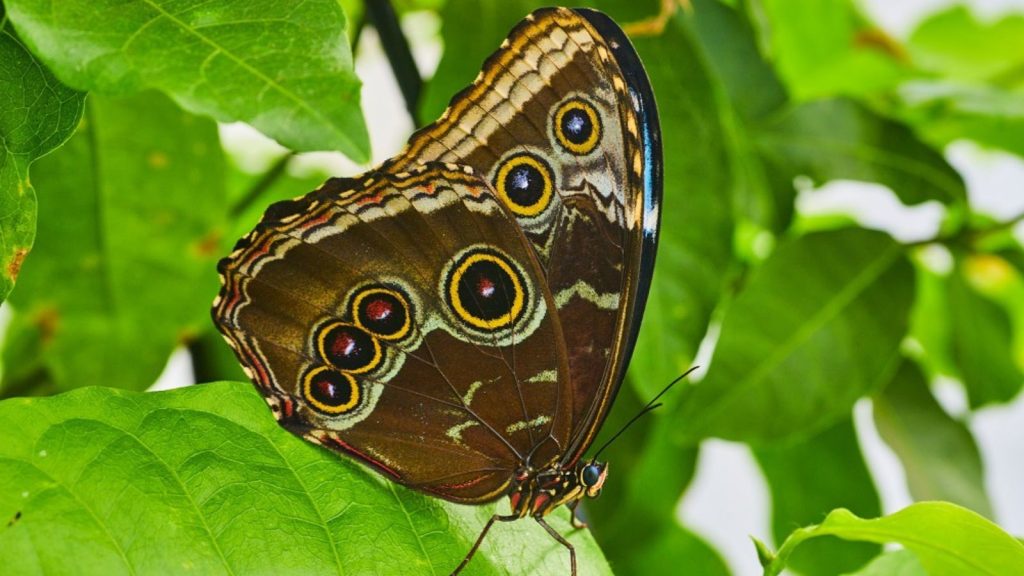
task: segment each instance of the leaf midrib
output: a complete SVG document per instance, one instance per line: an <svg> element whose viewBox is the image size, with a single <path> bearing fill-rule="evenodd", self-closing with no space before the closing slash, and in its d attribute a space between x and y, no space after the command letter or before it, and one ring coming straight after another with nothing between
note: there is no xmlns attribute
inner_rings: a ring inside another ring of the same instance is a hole
<svg viewBox="0 0 1024 576"><path fill-rule="evenodd" d="M184 22L152 0L142 0L145 4L149 6L159 15L166 18L180 28L214 49L214 53L219 52L227 57L237 65L280 93L304 110L326 123L332 130L354 150L359 150L359 146L342 130L338 130L335 124L331 119L258 69L249 64L239 56L226 49L210 37L189 26ZM122 50L132 41L139 32L157 19L153 19L142 26L123 44ZM342 95L346 100L350 100L350 92Z"/></svg>
<svg viewBox="0 0 1024 576"><path fill-rule="evenodd" d="M706 407L701 414L703 422L711 422L729 405L738 398L745 396L747 391L761 384L768 375L803 343L830 321L836 317L874 281L884 273L903 251L900 245L892 245L871 264L861 269L859 273L829 300L799 328L793 332L791 337L785 340L761 363L752 370L746 378L738 382L723 394L715 404ZM710 367L714 370L714 359Z"/></svg>

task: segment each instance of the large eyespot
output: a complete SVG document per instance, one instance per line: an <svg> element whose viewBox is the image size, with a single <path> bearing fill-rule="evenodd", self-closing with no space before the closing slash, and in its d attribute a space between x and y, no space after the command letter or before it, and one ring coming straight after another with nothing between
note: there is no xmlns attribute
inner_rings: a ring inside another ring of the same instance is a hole
<svg viewBox="0 0 1024 576"><path fill-rule="evenodd" d="M353 373L364 373L378 366L382 359L382 351L379 341L372 335L362 328L353 324L342 322L335 322L324 325L319 331L316 338L317 351L324 361L337 369Z"/></svg>
<svg viewBox="0 0 1024 576"><path fill-rule="evenodd" d="M368 331L373 335L384 340L392 341L401 339L409 333L411 328L411 316L409 303L404 294L394 289L381 286L372 286L362 290L355 295L352 302L352 316L355 321L356 325Z"/></svg>
<svg viewBox="0 0 1024 576"><path fill-rule="evenodd" d="M538 215L550 204L554 190L552 171L546 161L531 153L525 152L509 156L496 172L494 186L499 196L505 204L515 215L529 217Z"/></svg>
<svg viewBox="0 0 1024 576"><path fill-rule="evenodd" d="M302 390L303 397L308 405L320 412L330 415L338 415L347 413L356 407L360 401L360 392L357 382L352 375L321 366L308 371L303 379Z"/></svg>
<svg viewBox="0 0 1024 576"><path fill-rule="evenodd" d="M477 248L464 252L450 267L444 279L443 290L448 305L458 319L475 328L490 331L501 329L512 324L522 315L528 301L525 281L517 266L513 264L507 256L495 250L487 248Z"/></svg>
<svg viewBox="0 0 1024 576"><path fill-rule="evenodd" d="M592 152L600 141L602 129L599 113L591 103L579 97L574 97L562 103L557 109L554 115L552 128L556 139L563 148L575 155L584 155Z"/></svg>

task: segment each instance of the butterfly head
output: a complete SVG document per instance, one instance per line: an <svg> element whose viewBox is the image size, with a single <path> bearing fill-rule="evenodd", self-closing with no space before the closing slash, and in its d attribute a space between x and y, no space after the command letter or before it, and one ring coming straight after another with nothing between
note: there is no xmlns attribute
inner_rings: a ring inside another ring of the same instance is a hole
<svg viewBox="0 0 1024 576"><path fill-rule="evenodd" d="M604 462L599 462L591 460L585 463L579 470L579 480L587 496L593 498L599 496L608 473L608 464Z"/></svg>

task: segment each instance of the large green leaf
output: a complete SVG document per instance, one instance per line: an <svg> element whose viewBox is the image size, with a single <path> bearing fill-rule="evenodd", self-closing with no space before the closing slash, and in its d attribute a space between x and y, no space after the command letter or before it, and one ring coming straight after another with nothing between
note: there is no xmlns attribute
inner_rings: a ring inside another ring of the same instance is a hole
<svg viewBox="0 0 1024 576"><path fill-rule="evenodd" d="M754 0L763 11L766 24L763 29L768 39L778 69L795 99L802 100L839 95L870 95L893 87L906 74L902 51L895 42L860 18L851 2L836 2L832 0Z"/></svg>
<svg viewBox="0 0 1024 576"><path fill-rule="evenodd" d="M1008 15L995 20L984 21L974 16L967 5L952 6L925 19L913 32L907 42L907 47L916 64L924 69L941 73L946 76L959 79L1000 81L1002 75L1013 74L1018 85L1024 84L1017 70L1024 61L1024 16L1017 14Z"/></svg>
<svg viewBox="0 0 1024 576"><path fill-rule="evenodd" d="M847 540L880 543L899 543L914 553L929 576L1004 576L1024 573L1024 545L978 514L950 503L938 502L925 502L912 505L891 515L875 519L862 519L843 509L833 511L820 525L799 529L790 536L765 568L764 576L776 576L785 567L793 550L808 539L824 536L835 536Z"/></svg>
<svg viewBox="0 0 1024 576"><path fill-rule="evenodd" d="M763 124L753 136L765 161L778 165L789 174L807 176L819 184L830 180L843 179L877 182L890 188L905 204L916 204L930 200L953 204L966 202L966 190L962 178L944 159L940 153L924 143L905 125L882 117L853 100L837 99L811 102L793 108Z"/></svg>
<svg viewBox="0 0 1024 576"><path fill-rule="evenodd" d="M1016 364L1012 354L1012 327L1007 310L1001 305L978 293L965 277L966 269L962 260L948 279L950 321L952 330L951 345L951 356L967 391L968 399L972 408L978 408L987 404L1005 402L1015 397L1024 383L1024 374Z"/></svg>
<svg viewBox="0 0 1024 576"><path fill-rule="evenodd" d="M9 574L344 574L448 574L465 555L493 507L461 507L401 488L359 465L299 439L278 426L252 386L239 383L217 383L146 395L94 387L50 398L14 399L0 403L0 425L8 432L0 450L0 552ZM532 520L496 525L465 574L567 574L569 553ZM550 522L576 546L582 574L611 574L587 532L570 530L566 514L556 514Z"/></svg>
<svg viewBox="0 0 1024 576"><path fill-rule="evenodd" d="M908 550L902 549L880 555L867 565L855 572L849 573L848 576L928 576L914 554Z"/></svg>
<svg viewBox="0 0 1024 576"><path fill-rule="evenodd" d="M5 0L9 16L27 42L65 83L77 88L118 95L154 88L165 92L186 109L224 121L245 121L291 148L299 150L337 149L359 162L369 159L368 136L359 105L359 83L354 74L344 14L337 0L233 0L215 3L176 2L169 0Z"/></svg>
<svg viewBox="0 0 1024 576"><path fill-rule="evenodd" d="M874 417L878 430L882 437L902 461L911 495L918 500L946 500L969 508L988 517L993 515L985 490L982 462L974 439L967 427L947 414L931 394L927 383L920 369L912 361L904 361L891 383L874 400Z"/></svg>
<svg viewBox="0 0 1024 576"><path fill-rule="evenodd" d="M693 440L711 436L756 443L819 430L846 415L856 400L887 383L899 357L899 344L906 332L913 291L913 272L904 254L904 248L882 233L850 229L812 234L785 242L752 274L745 288L727 310L709 372L703 381L689 389L681 410L677 413L678 433Z"/></svg>
<svg viewBox="0 0 1024 576"><path fill-rule="evenodd" d="M840 507L849 509L862 516L878 516L881 512L879 497L860 450L852 421L846 420L805 440L757 448L753 451L768 483L771 492L773 536L777 542L783 541L793 528L819 521L831 510ZM877 545L861 543L855 544L841 543L831 537L807 543L798 549L789 561L789 566L802 573L817 576L838 575L862 566L881 551Z"/></svg>
<svg viewBox="0 0 1024 576"><path fill-rule="evenodd" d="M25 258L32 247L36 230L36 194L28 175L29 165L62 143L72 134L82 115L84 95L63 85L25 48L6 23L6 18L0 18L0 64L0 302L4 299L13 287Z"/></svg>
<svg viewBox="0 0 1024 576"><path fill-rule="evenodd" d="M928 81L907 82L900 90L902 108L898 111L905 120L915 126L923 136L941 146L957 140L969 139L989 147L1001 148L1024 157L1024 101L1020 89L1011 90L996 86L980 85L968 85L946 79L937 79Z"/></svg>
<svg viewBox="0 0 1024 576"><path fill-rule="evenodd" d="M219 242L225 211L222 155L214 122L185 113L159 93L147 93L127 98L113 99L91 96L84 125L62 150L38 162L33 176L42 191L37 256L24 265L22 280L25 289L13 293L12 301L18 313L5 342L5 395L40 385L38 372L24 373L29 366L44 371L59 390L102 382L121 387L143 389L153 383L174 347L208 325L208 307L215 290L214 263L220 252Z"/></svg>

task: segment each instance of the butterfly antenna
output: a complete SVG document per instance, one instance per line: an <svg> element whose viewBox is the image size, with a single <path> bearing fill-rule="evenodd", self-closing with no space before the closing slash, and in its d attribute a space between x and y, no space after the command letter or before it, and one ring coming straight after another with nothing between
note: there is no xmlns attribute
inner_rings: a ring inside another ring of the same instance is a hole
<svg viewBox="0 0 1024 576"><path fill-rule="evenodd" d="M657 408L664 404L656 402L677 383L686 377L700 366L694 366L676 378L654 397L632 418L623 426L607 441L600 448L593 457L595 461L600 454L633 424L642 417Z"/></svg>

